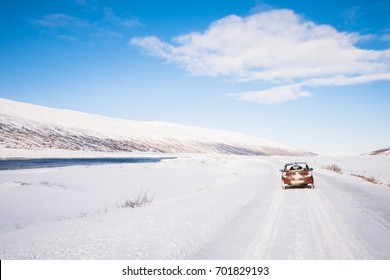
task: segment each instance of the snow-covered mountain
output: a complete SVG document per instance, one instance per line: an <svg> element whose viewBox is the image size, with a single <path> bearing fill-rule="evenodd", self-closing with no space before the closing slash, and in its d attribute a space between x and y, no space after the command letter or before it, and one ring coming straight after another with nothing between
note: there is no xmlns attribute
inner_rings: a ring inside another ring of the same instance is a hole
<svg viewBox="0 0 390 280"><path fill-rule="evenodd" d="M29 149L56 149L115 152L120 151L150 151L166 153L214 153L248 155L309 155L310 153L264 139L254 137L238 133L196 127L192 127L156 121L134 121L118 119L68 110L49 108L0 98L0 148Z"/></svg>
<svg viewBox="0 0 390 280"><path fill-rule="evenodd" d="M371 155L389 155L390 157L390 147L386 147L388 148L385 148L373 151L370 153L368 154Z"/></svg>

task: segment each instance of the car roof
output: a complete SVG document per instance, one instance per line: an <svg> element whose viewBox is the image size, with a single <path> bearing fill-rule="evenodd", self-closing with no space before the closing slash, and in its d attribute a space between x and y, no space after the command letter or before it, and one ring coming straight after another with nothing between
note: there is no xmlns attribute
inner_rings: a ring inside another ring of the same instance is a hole
<svg viewBox="0 0 390 280"><path fill-rule="evenodd" d="M286 163L286 165L290 165L299 164L306 164L307 166L307 163L305 162L288 162L290 163Z"/></svg>

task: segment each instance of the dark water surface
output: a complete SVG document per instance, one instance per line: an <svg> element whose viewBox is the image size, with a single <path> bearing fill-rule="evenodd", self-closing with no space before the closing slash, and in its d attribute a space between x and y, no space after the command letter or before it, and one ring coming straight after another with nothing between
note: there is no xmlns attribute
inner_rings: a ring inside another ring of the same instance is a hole
<svg viewBox="0 0 390 280"><path fill-rule="evenodd" d="M30 169L39 168L62 167L68 166L89 165L114 164L131 163L152 163L159 162L165 159L173 159L176 157L139 157L117 158L113 158L106 157L102 158L48 158L26 159L0 159L0 170L9 170Z"/></svg>

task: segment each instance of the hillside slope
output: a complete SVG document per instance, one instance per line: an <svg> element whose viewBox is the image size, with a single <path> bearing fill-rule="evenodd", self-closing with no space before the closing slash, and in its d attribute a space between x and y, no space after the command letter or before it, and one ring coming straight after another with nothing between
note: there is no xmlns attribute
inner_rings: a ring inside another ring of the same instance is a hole
<svg viewBox="0 0 390 280"><path fill-rule="evenodd" d="M61 109L56 109L8 100L0 98L0 148L27 149L56 149L111 152L124 151L128 152L135 151L147 151L167 153L213 153L247 155L306 155L310 153L264 139L253 137L238 133L196 127L192 127L162 122L150 121L134 121L110 118L102 116Z"/></svg>
<svg viewBox="0 0 390 280"><path fill-rule="evenodd" d="M386 147L388 148L385 148L373 151L374 152L369 153L369 155L390 155L390 147Z"/></svg>

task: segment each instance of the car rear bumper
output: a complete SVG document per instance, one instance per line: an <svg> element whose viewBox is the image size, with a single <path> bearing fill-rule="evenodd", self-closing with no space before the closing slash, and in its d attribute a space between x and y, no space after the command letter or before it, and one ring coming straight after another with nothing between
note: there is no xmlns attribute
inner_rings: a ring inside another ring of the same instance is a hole
<svg viewBox="0 0 390 280"><path fill-rule="evenodd" d="M314 188L314 183L302 182L298 181L300 182L292 182L284 183L282 180L282 186L283 188L294 187L299 187L306 188L304 187Z"/></svg>

